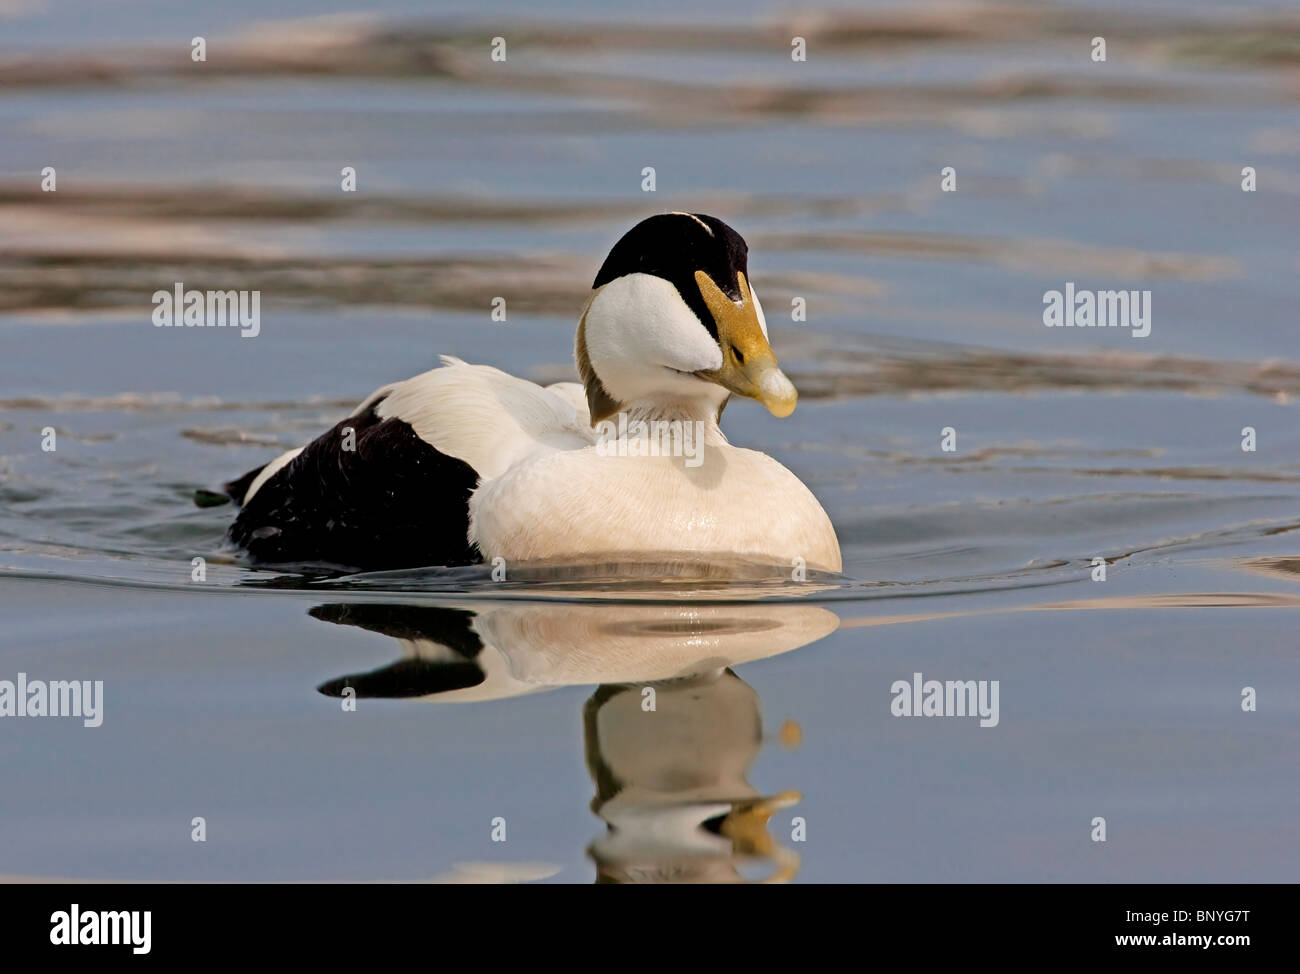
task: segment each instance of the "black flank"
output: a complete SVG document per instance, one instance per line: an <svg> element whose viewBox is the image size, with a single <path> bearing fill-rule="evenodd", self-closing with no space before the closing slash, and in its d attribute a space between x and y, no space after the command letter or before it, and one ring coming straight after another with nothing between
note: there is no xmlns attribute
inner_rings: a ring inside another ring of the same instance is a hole
<svg viewBox="0 0 1300 974"><path fill-rule="evenodd" d="M421 439L409 424L397 418L381 419L375 412L381 398L360 415L347 418L314 441L259 489L228 530L228 540L247 551L253 561L264 564L326 564L359 571L473 564L480 560L477 549L468 542L468 501L480 478L466 462L443 454ZM344 450L346 429L353 429L355 450Z"/></svg>

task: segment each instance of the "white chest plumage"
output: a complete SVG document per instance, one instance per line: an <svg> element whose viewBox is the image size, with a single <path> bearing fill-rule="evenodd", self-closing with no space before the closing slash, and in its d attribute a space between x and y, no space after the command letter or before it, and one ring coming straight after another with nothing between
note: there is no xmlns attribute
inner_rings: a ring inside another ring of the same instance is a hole
<svg viewBox="0 0 1300 974"><path fill-rule="evenodd" d="M596 447L536 453L480 486L470 500L471 537L487 560L502 556L507 562L584 555L639 555L674 552L701 556L731 554L787 566L801 558L809 568L839 572L841 555L832 524L810 491L786 468L765 454L724 444L709 444L694 467L679 457L601 455Z"/></svg>

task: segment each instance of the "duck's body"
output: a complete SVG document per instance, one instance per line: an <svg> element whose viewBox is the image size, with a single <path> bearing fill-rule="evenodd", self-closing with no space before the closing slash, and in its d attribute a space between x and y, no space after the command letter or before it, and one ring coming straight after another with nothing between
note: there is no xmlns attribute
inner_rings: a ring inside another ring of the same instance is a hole
<svg viewBox="0 0 1300 974"><path fill-rule="evenodd" d="M760 308L745 280L743 241L721 221L699 215L669 214L639 224L612 250L579 325L575 353L584 381L543 387L492 368L444 358L444 366L373 392L351 415L321 437L228 485L228 494L244 507L228 534L230 540L264 563L326 563L361 569L614 556L730 555L833 572L842 566L832 523L808 489L782 465L764 454L729 445L717 421L731 391L760 398L780 416L794 409L794 389L774 365ZM686 233L686 243L667 235L669 229Z"/></svg>

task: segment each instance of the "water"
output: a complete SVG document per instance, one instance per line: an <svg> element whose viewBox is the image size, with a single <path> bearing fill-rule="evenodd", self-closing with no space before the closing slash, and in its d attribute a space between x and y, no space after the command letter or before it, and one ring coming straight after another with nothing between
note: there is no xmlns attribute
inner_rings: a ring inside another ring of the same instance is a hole
<svg viewBox="0 0 1300 974"><path fill-rule="evenodd" d="M388 6L362 19L291 20L347 7L292 5L272 30L253 4L231 3L200 18L151 4L126 5L106 24L93 4L0 13L0 678L104 680L104 722L5 720L0 797L0 875L132 880L914 880L1291 881L1299 864L1296 641L1300 359L1295 322L1300 171L1294 88L1300 24L1284 5L1204 4L846 7L753 16L678 3L629 31L607 6L574 2L545 17L528 5ZM745 234L778 354L802 394L796 414L778 422L751 402L730 405L723 425L733 442L770 452L808 483L837 525L845 574L795 583L749 566L549 566L494 581L483 568L316 578L247 568L215 554L231 509L192 507L192 491L228 479L321 432L374 388L455 355L547 382L570 377L573 323L604 252L639 217L669 208L714 212ZM174 284L263 290L261 335L152 328L148 295ZM1042 293L1065 285L1152 290L1152 334L1043 328ZM891 717L892 684L924 678L999 681L999 722ZM206 30L210 60L194 65L183 41ZM335 695L346 676L362 695L353 712ZM341 167L357 168L359 193L339 193ZM788 59L793 35L809 38L808 63ZM1087 58L1094 34L1109 38L1105 65ZM485 54L497 33L510 44L504 65ZM45 165L57 168L58 193L38 192ZM1241 166L1255 166L1260 190L1241 192ZM957 169L957 193L938 190L943 165ZM495 295L508 298L508 322L489 321ZM642 167L656 167L657 193L640 192ZM788 320L793 297L806 298L808 321ZM1089 841L1096 816L1107 818L1107 843ZM957 452L940 451L942 428L956 428ZM1242 688L1257 690L1258 711L1242 712ZM193 817L206 819L207 842L191 842Z"/></svg>

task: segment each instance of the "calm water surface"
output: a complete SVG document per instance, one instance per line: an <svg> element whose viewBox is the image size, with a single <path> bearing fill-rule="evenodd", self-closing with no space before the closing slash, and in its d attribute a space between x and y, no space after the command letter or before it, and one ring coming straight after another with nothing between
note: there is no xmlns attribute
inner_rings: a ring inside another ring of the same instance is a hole
<svg viewBox="0 0 1300 974"><path fill-rule="evenodd" d="M1300 20L1283 4L862 4L818 9L670 4L653 17L584 1L557 6L393 4L356 16L343 4L289 4L274 25L249 1L186 15L165 4L67 4L45 12L0 4L0 678L104 680L105 721L7 720L0 724L0 876L142 880L737 881L1294 881L1300 864L1296 610L1300 602L1300 371L1296 231L1300 224ZM317 435L377 386L458 356L547 382L572 377L572 330L592 277L612 242L640 217L666 209L708 210L744 233L779 355L803 397L788 421L739 401L726 410L727 436L781 459L819 496L840 532L845 574L794 583L752 566L536 566L498 584L481 568L312 578L240 566L217 553L230 508L195 509L190 496ZM262 290L261 335L153 328L148 295L174 285ZM1043 328L1042 293L1065 285L1152 291L1152 335ZM1000 720L894 718L890 686L919 672L927 678L999 681ZM189 37L208 38L208 63L189 61ZM338 192L341 167L357 168L359 193ZM809 38L809 62L790 62L793 35ZM1096 34L1109 37L1104 66L1086 56ZM938 170L955 166L959 191L940 193ZM509 38L504 65L485 55L496 34ZM39 192L42 167L57 168L58 193ZM1242 165L1257 168L1259 192L1240 191ZM488 318L495 295L508 298L508 322ZM657 193L641 193L642 167L656 167ZM807 322L788 320L792 298L806 298ZM1107 818L1107 843L1089 841L1096 816ZM940 451L942 428L956 428L957 452ZM191 842L193 817L207 820L207 842ZM1242 688L1257 690L1258 711L1242 712Z"/></svg>

